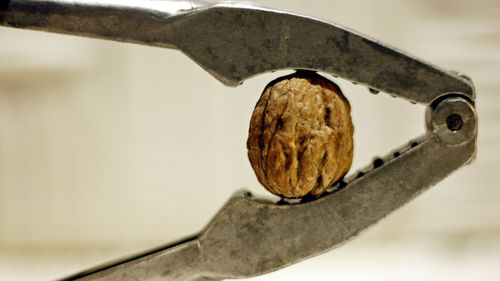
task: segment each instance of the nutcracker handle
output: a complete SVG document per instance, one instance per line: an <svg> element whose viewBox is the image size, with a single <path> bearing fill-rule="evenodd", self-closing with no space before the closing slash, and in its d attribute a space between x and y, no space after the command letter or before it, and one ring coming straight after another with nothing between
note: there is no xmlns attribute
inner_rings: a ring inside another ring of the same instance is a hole
<svg viewBox="0 0 500 281"><path fill-rule="evenodd" d="M382 91L418 103L429 105L438 98L450 92L458 92L474 101L474 90L471 82L457 73L443 70L370 38L335 24L300 15L243 4L210 4L198 1L110 0L9 0L0 11L0 25L76 35L169 48L179 49L219 80L228 86L237 86L247 79L262 73L283 69L306 69L325 72L367 86L373 91Z"/></svg>
<svg viewBox="0 0 500 281"><path fill-rule="evenodd" d="M155 249L93 268L81 272L57 281L107 281L130 280L146 280L195 281L217 281L213 279L203 276L199 263L200 248L195 236Z"/></svg>
<svg viewBox="0 0 500 281"><path fill-rule="evenodd" d="M0 8L0 24L11 27L31 29L58 33L76 35L110 40L143 44L170 48L174 48L170 42L169 27L174 18L201 8L208 5L199 1L187 1L165 0L160 1L144 0L97 0L93 1L83 0L79 1L69 0L9 0L1 3L4 8Z"/></svg>

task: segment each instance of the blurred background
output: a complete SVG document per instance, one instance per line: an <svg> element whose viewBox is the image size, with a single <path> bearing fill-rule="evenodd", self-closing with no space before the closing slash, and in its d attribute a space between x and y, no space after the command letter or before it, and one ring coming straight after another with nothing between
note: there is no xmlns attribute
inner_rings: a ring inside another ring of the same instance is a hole
<svg viewBox="0 0 500 281"><path fill-rule="evenodd" d="M253 78L237 88L226 88L178 51L14 29L0 28L0 280L52 280L107 261L166 243L200 231L223 204L238 190L245 189L263 197L271 197L258 183L247 159L245 145L251 112L263 88L270 80L290 72L285 71ZM477 88L479 123L478 157L473 164L462 169L349 243L333 251L255 280L500 280L500 130L497 126L500 122L500 1L416 0L343 1L333 0L295 1L262 0L252 3L292 11L336 22L401 49L444 68L463 71L472 77ZM355 129L355 159L352 171L369 163L374 156L386 154L424 131L424 107L393 98L386 94L372 95L365 88L334 78L351 102Z"/></svg>

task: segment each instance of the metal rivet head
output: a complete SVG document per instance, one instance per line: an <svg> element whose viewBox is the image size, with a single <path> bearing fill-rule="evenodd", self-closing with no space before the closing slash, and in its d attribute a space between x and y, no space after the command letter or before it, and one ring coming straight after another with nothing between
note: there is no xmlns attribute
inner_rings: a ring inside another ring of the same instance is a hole
<svg viewBox="0 0 500 281"><path fill-rule="evenodd" d="M450 131L455 132L461 129L463 125L463 121L461 116L457 114L452 114L447 117L446 122L447 126Z"/></svg>
<svg viewBox="0 0 500 281"><path fill-rule="evenodd" d="M456 96L452 96L441 101L433 107L432 111L429 111L430 115L428 115L428 124L430 126L433 133L439 140L448 145L461 145L475 138L477 131L476 113L473 105L465 99Z"/></svg>

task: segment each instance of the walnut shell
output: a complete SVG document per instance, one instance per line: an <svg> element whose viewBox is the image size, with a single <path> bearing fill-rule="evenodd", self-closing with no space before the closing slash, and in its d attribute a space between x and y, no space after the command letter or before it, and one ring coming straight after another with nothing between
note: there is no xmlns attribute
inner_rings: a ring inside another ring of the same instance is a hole
<svg viewBox="0 0 500 281"><path fill-rule="evenodd" d="M318 196L340 179L347 173L352 163L353 153L353 127L350 114L350 105L337 85L325 78L313 72L300 71L294 74L279 78L266 86L252 114L247 145L249 159L259 181L267 190L276 195L289 198L300 198L306 196Z"/></svg>

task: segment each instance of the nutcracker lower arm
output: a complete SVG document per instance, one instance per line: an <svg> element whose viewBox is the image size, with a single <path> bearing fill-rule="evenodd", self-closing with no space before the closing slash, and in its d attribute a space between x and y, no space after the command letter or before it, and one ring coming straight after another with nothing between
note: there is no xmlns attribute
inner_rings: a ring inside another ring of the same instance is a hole
<svg viewBox="0 0 500 281"><path fill-rule="evenodd" d="M472 103L461 97L449 96L429 108L428 134L411 142L406 146L382 158L382 163L372 164L361 173L347 182L345 187L330 192L318 199L310 202L297 204L279 204L254 198L248 194L238 195L231 199L200 235L184 244L165 249L161 252L146 256L151 265L146 268L136 265L137 261L126 261L97 274L85 276L84 280L122 280L107 278L125 272L130 276L140 279L147 275L150 281L160 276L168 280L190 280L194 278L221 279L250 277L279 269L332 249L351 239L370 226L434 185L455 170L468 163L474 158L476 147L476 114ZM193 274L191 266L182 267L163 261L166 260L191 260L197 266ZM453 127L448 118L454 114L460 117L460 129ZM182 275L187 272L192 274L190 278ZM126 271L120 271L120 267L126 268ZM184 248L190 251L181 252ZM80 280L70 278L66 280Z"/></svg>

